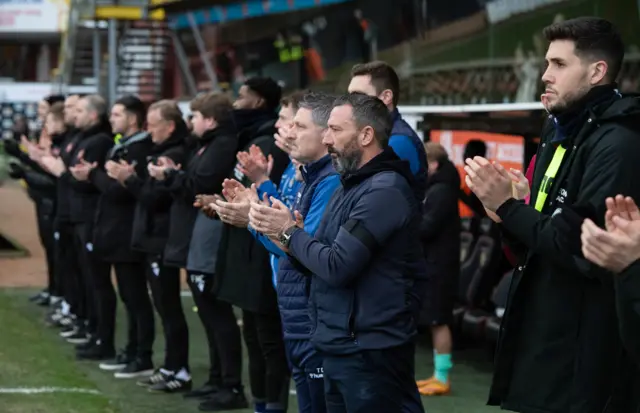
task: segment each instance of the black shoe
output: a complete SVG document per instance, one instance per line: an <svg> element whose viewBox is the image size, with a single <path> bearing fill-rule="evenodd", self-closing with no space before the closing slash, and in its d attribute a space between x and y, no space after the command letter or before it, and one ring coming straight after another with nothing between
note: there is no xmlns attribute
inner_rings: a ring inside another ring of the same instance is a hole
<svg viewBox="0 0 640 413"><path fill-rule="evenodd" d="M48 307L50 304L50 295L46 294L47 295L43 295L38 299L34 301L36 305L44 307Z"/></svg>
<svg viewBox="0 0 640 413"><path fill-rule="evenodd" d="M135 358L121 370L116 372L114 375L115 378L122 379L127 379L143 377L147 377L151 378L154 373L153 364L150 359L146 360L142 360L138 358ZM150 386L153 384L145 384L145 386ZM138 382L139 385L142 385L141 382Z"/></svg>
<svg viewBox="0 0 640 413"><path fill-rule="evenodd" d="M134 360L134 357L124 350L121 350L114 359L106 361L100 364L99 367L101 370L110 371L122 370L130 363Z"/></svg>
<svg viewBox="0 0 640 413"><path fill-rule="evenodd" d="M46 297L47 299L49 296L49 294L46 289L45 289L34 295L30 297L29 296L29 301L32 302L36 302L41 300Z"/></svg>
<svg viewBox="0 0 640 413"><path fill-rule="evenodd" d="M192 384L191 380L186 381L179 379L174 375L166 376L164 381L153 385L148 388L149 392L158 393L176 393L191 390Z"/></svg>
<svg viewBox="0 0 640 413"><path fill-rule="evenodd" d="M198 407L200 411L223 411L244 409L248 407L248 403L242 387L237 387L235 388L224 388L209 399L202 402Z"/></svg>
<svg viewBox="0 0 640 413"><path fill-rule="evenodd" d="M87 335L88 339L87 343L83 343L75 345L75 349L77 352L80 351L85 351L92 347L96 345L97 339L97 338L91 335Z"/></svg>
<svg viewBox="0 0 640 413"><path fill-rule="evenodd" d="M163 374L160 370L158 370L155 372L150 376L144 379L137 381L136 384L142 387L150 387L157 384L162 383L166 380L167 377L171 376Z"/></svg>
<svg viewBox="0 0 640 413"><path fill-rule="evenodd" d="M114 358L115 352L113 347L108 347L100 342L101 341L96 341L94 345L90 347L85 349L77 350L76 355L76 359L81 360L88 360L99 361L108 360Z"/></svg>
<svg viewBox="0 0 640 413"><path fill-rule="evenodd" d="M201 398L206 398L213 397L222 389L219 385L208 382L201 387L193 390L189 392L185 393L183 397L186 399Z"/></svg>
<svg viewBox="0 0 640 413"><path fill-rule="evenodd" d="M84 329L77 329L74 334L70 335L71 336L66 337L67 342L71 344L77 344L75 345L88 343L91 341L91 337L86 333Z"/></svg>

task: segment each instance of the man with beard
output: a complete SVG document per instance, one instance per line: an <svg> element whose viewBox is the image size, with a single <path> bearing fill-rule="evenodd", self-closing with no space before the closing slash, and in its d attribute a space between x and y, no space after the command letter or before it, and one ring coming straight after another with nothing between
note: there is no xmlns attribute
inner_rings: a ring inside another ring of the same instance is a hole
<svg viewBox="0 0 640 413"><path fill-rule="evenodd" d="M387 108L379 99L356 92L336 99L323 140L332 158L333 165L342 178L342 184L328 203L322 220L314 236L304 231L301 217L297 214L297 222L281 202L275 201L272 206L252 204L252 217L258 228L264 226L268 236L280 244L296 265L303 267L312 278L310 284L310 312L314 328L310 342L322 353L327 412L423 412L414 377L414 339L422 293L416 286L416 280L425 277L424 259L419 241L420 203L412 186L414 177L406 162L402 161L388 145L392 124Z"/></svg>
<svg viewBox="0 0 640 413"><path fill-rule="evenodd" d="M185 138L189 135L180 110L175 101L161 100L151 105L147 112L147 129L154 144L147 159L148 163L140 172L135 169L135 165L124 162L117 164L110 164L107 173L126 187L137 199L134 215L131 244L132 250L142 252L145 256L145 271L156 309L161 318L165 340L165 354L162 367L149 377L138 381L138 385L145 387L151 392L173 393L188 390L191 386L191 378L188 365L188 329L181 302L180 268L166 266L163 261L163 256L169 235L170 223L170 212L173 200L170 190L160 181L151 176L155 166L180 165L186 160ZM134 359L121 371L115 373L116 378L132 378L138 376L137 372L148 372L154 368L149 353L147 357Z"/></svg>
<svg viewBox="0 0 640 413"><path fill-rule="evenodd" d="M73 333L66 337L68 342L89 347L100 338L97 334L99 319L92 268L94 256L93 251L92 237L95 214L100 195L99 191L92 184L77 179L74 175L74 167L85 163L94 164L102 169L108 151L113 145L111 130L106 117L107 108L104 99L97 95L89 95L79 100L75 106L76 111L75 124L78 131L71 144L70 156L68 165L61 157L44 156L40 162L53 174L63 180L68 180L70 186L69 203L70 220L74 227L74 241L86 307L86 320L80 320ZM80 347L78 355L80 356L85 347Z"/></svg>
<svg viewBox="0 0 640 413"><path fill-rule="evenodd" d="M116 299L111 280L111 268L114 268L119 292L127 310L128 330L128 343L125 349L117 355L115 359L100 365L101 369L110 370L123 369L137 357L143 360L151 356L154 337L153 312L146 287L142 257L140 253L132 251L129 245L135 205L135 198L116 180L108 176L106 171L85 161L71 169L77 180L92 183L101 193L95 215L93 238L93 252L95 257L92 268L95 294L97 299L99 322L98 341L77 356L89 360L104 360L112 356L114 352ZM113 132L121 136L114 147L109 150L105 167L107 171L114 163L123 161L137 166L138 171L142 171L146 158L153 146L147 132L141 130L145 115L144 104L135 96L125 96L117 101L112 107L110 121Z"/></svg>
<svg viewBox="0 0 640 413"><path fill-rule="evenodd" d="M247 231L248 217L242 222L233 221L234 216L218 211L218 215L225 224L223 229L216 266L216 275L215 291L219 299L240 307L243 311L244 338L248 350L250 383L256 411L260 413L269 412L278 413L286 410L289 397L289 372L282 335L282 329L275 292L272 285L272 275L269 259L269 252ZM281 89L272 78L251 78L240 88L239 95L234 104L234 117L238 130L239 148L245 152L253 145L257 146L265 156L274 158L269 177L276 186L290 162L288 155L277 147L274 140L277 107L281 98ZM241 172L239 164L233 176L246 187L252 182Z"/></svg>
<svg viewBox="0 0 640 413"><path fill-rule="evenodd" d="M524 413L557 412L600 413L617 402L621 346L617 326L614 284L611 274L585 260L580 244L581 224L587 217L599 226L604 226L605 198L621 193L640 198L640 186L635 178L640 157L640 137L637 130L640 101L634 97L622 97L617 91L615 81L623 62L624 46L618 32L610 22L597 18L585 17L554 23L542 32L550 43L546 55L547 68L542 78L545 88L542 101L550 115L541 135L529 205L512 197L512 177L503 166L480 157L466 160L467 183L488 210L498 216L505 239L519 258L519 265L514 273L497 349L496 363L489 404Z"/></svg>

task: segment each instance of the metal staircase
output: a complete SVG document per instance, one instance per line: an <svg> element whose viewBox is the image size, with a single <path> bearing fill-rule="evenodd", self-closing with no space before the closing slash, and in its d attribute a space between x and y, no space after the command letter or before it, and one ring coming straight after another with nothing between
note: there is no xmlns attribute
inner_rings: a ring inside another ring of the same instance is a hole
<svg viewBox="0 0 640 413"><path fill-rule="evenodd" d="M163 21L147 21L124 22L124 26L119 43L118 52L118 76L116 90L118 97L128 94L135 94L142 100L148 102L160 99L163 95L163 81L165 65L171 48L171 40L167 23Z"/></svg>

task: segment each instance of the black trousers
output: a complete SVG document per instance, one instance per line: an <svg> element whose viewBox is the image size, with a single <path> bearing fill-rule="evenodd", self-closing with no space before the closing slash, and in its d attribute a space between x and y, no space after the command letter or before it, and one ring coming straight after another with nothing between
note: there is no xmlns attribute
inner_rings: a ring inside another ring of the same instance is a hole
<svg viewBox="0 0 640 413"><path fill-rule="evenodd" d="M243 310L243 328L245 343L248 351L250 383L252 394L255 399L270 404L279 404L285 411L288 404L289 392L290 373L283 340L283 332L279 313L270 314L254 313Z"/></svg>
<svg viewBox="0 0 640 413"><path fill-rule="evenodd" d="M78 315L78 308L81 298L84 294L80 290L81 286L78 279L80 276L74 239L74 227L70 223L62 222L58 222L55 226L54 238L55 242L55 275L56 283L61 289L62 295L67 303L70 305L70 313Z"/></svg>
<svg viewBox="0 0 640 413"><path fill-rule="evenodd" d="M241 385L242 361L241 334L231 305L225 302L220 301L211 293L214 276L209 274L189 272L187 280L197 307L199 317L204 327L208 342L210 362L209 383L235 389Z"/></svg>
<svg viewBox="0 0 640 413"><path fill-rule="evenodd" d="M176 372L185 367L188 371L188 358L189 344L188 329L181 302L180 269L163 265L162 258L156 255L147 256L146 271L147 277L152 293L153 302L162 322L165 339L165 357L163 369Z"/></svg>
<svg viewBox="0 0 640 413"><path fill-rule="evenodd" d="M78 281L80 286L79 291L81 292L79 309L77 316L82 320L86 321L89 334L97 334L98 315L92 271L93 267L92 245L90 241L91 229L91 225L86 223L78 223L74 225L74 240L77 263L79 270L79 274Z"/></svg>
<svg viewBox="0 0 640 413"><path fill-rule="evenodd" d="M151 359L155 334L155 323L153 310L147 287L146 270L144 261L135 263L115 263L114 266L119 295L126 309L128 326L128 339L126 349L127 353L136 356L142 360Z"/></svg>
<svg viewBox="0 0 640 413"><path fill-rule="evenodd" d="M47 288L49 293L53 296L60 296L59 286L56 282L55 255L56 257L55 241L55 237L53 209L53 205L48 206L36 201L36 209L39 237L44 250L47 266Z"/></svg>
<svg viewBox="0 0 640 413"><path fill-rule="evenodd" d="M336 356L336 355L324 354L323 364L327 413L424 413L414 376L415 358L415 343L408 343L397 347L378 350L366 350L353 354Z"/></svg>

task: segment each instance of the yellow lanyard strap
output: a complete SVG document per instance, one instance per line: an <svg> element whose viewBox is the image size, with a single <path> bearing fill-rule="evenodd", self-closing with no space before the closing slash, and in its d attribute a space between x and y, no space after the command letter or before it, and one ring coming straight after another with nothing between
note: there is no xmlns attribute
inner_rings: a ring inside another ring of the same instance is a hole
<svg viewBox="0 0 640 413"><path fill-rule="evenodd" d="M553 157L546 171L539 189L535 205L535 209L541 212L545 204L547 197L550 192L556 176L566 152L566 149L560 145L556 149Z"/></svg>

